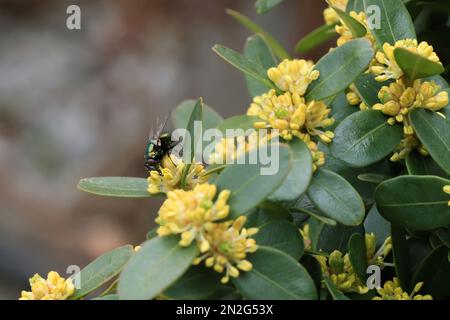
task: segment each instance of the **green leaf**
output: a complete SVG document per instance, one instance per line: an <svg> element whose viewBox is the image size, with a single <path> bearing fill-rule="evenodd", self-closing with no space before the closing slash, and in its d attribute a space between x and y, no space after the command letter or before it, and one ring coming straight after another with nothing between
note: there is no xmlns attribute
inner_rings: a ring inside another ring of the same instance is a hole
<svg viewBox="0 0 450 320"><path fill-rule="evenodd" d="M392 225L391 227L392 247L393 255L396 274L400 282L402 288L409 288L412 276L412 272L413 270L411 266L412 264L410 253L407 242L406 237L406 233L403 228Z"/></svg>
<svg viewBox="0 0 450 320"><path fill-rule="evenodd" d="M355 39L331 51L319 60L315 68L320 72L320 76L317 80L312 82L308 89L306 96L308 101L315 100L322 100L338 93L348 87L360 74L366 70L374 55L374 52L369 41L365 39Z"/></svg>
<svg viewBox="0 0 450 320"><path fill-rule="evenodd" d="M334 125L328 128L333 131L339 124L349 116L355 112L359 111L359 108L355 106L349 104L344 91L340 92L333 100L329 106L332 110L331 117L335 119Z"/></svg>
<svg viewBox="0 0 450 320"><path fill-rule="evenodd" d="M383 86L389 85L390 82L380 82L376 81L373 74L368 73L364 73L357 78L354 83L358 94L364 103L370 108L374 105L380 102L378 95L379 92Z"/></svg>
<svg viewBox="0 0 450 320"><path fill-rule="evenodd" d="M399 66L408 77L412 81L422 78L429 77L434 75L438 75L444 72L444 68L441 63L434 62L420 55L403 48L396 48L394 51L395 60Z"/></svg>
<svg viewBox="0 0 450 320"><path fill-rule="evenodd" d="M180 300L199 300L208 298L211 295L217 290L220 284L220 275L211 268L207 268L203 266L191 266L180 278L167 289L164 291L163 295L171 299Z"/></svg>
<svg viewBox="0 0 450 320"><path fill-rule="evenodd" d="M298 229L294 224L287 221L272 221L260 227L258 233L253 237L258 245L277 249L290 255L296 260L299 260L303 254L304 246L303 238Z"/></svg>
<svg viewBox="0 0 450 320"><path fill-rule="evenodd" d="M129 244L115 249L99 257L82 269L79 275L80 277L80 289L77 289L71 297L72 300L81 298L87 295L109 281L117 275L118 275L133 253L133 248Z"/></svg>
<svg viewBox="0 0 450 320"><path fill-rule="evenodd" d="M289 144L292 154L292 166L286 178L279 188L274 193L269 196L269 201L280 202L292 202L299 198L307 189L311 181L313 171L311 154L306 144L301 139L295 139Z"/></svg>
<svg viewBox="0 0 450 320"><path fill-rule="evenodd" d="M257 0L255 4L255 8L257 13L259 14L263 14L271 10L285 0Z"/></svg>
<svg viewBox="0 0 450 320"><path fill-rule="evenodd" d="M370 30L376 40L379 47L381 48L385 42L394 45L396 41L407 39L416 39L416 35L414 25L410 15L402 0L364 0L364 10L368 17L368 24L371 25L376 19L380 19L380 27L376 26ZM376 12L370 9L379 7L381 12L378 16Z"/></svg>
<svg viewBox="0 0 450 320"><path fill-rule="evenodd" d="M381 112L373 110L364 110L351 115L342 122L335 130L335 137L331 146L331 151L334 156L348 164L355 167L364 167L379 161L391 153L401 140L402 134L402 130L401 126L395 125L389 125L386 121L387 119Z"/></svg>
<svg viewBox="0 0 450 320"><path fill-rule="evenodd" d="M426 231L444 227L450 224L450 208L448 205L448 195L443 192L443 187L449 184L449 180L431 176L402 176L384 182L377 187L376 195L377 208L383 216L392 223L406 228L412 231Z"/></svg>
<svg viewBox="0 0 450 320"><path fill-rule="evenodd" d="M412 111L409 116L412 125L419 139L439 166L448 174L450 174L450 122L437 114L437 113L422 109L419 108Z"/></svg>
<svg viewBox="0 0 450 320"><path fill-rule="evenodd" d="M173 124L175 128L187 128L190 117L198 101L196 100L186 100L182 102L173 110L171 115ZM203 104L202 125L203 130L215 128L223 121L223 118L213 109L207 105Z"/></svg>
<svg viewBox="0 0 450 320"><path fill-rule="evenodd" d="M334 250L338 250L345 254L348 252L348 244L350 237L356 233L360 234L361 236L365 235L363 226L349 227L339 224L335 226L324 225L320 232L320 233L316 248L316 250L320 250L324 252L329 253L333 252Z"/></svg>
<svg viewBox="0 0 450 320"><path fill-rule="evenodd" d="M335 7L333 7L333 8L338 15L341 20L349 30L352 33L353 37L358 38L364 37L367 33L367 31L365 27L358 21L345 12Z"/></svg>
<svg viewBox="0 0 450 320"><path fill-rule="evenodd" d="M192 261L197 255L199 251L197 246L193 245L187 248L179 246L179 237L175 236L169 237L159 237L146 241L138 252L134 254L130 260L126 265L120 276L118 286L118 291L119 295L122 300L146 300L151 299L166 289L180 277L191 265Z"/></svg>
<svg viewBox="0 0 450 320"><path fill-rule="evenodd" d="M271 202L265 201L256 208L251 211L247 216L247 221L245 225L247 227L260 227L270 222L277 221L291 221L293 220L289 210L279 204Z"/></svg>
<svg viewBox="0 0 450 320"><path fill-rule="evenodd" d="M358 233L356 233L351 236L348 243L349 259L354 270L360 280L365 281L367 280L367 272L366 274L367 266L367 256L366 251L365 237Z"/></svg>
<svg viewBox="0 0 450 320"><path fill-rule="evenodd" d="M122 177L93 177L89 178L85 178L80 180L77 186L79 190L98 195L114 197L137 198L146 198L151 196L149 192L147 191L148 187L147 179L142 178Z"/></svg>
<svg viewBox="0 0 450 320"><path fill-rule="evenodd" d="M224 134L226 134L226 130L229 129L233 130L238 129L242 129L245 131L249 129L254 129L254 123L262 120L257 117L258 116L237 115L239 116L234 116L230 118L225 119L217 128Z"/></svg>
<svg viewBox="0 0 450 320"><path fill-rule="evenodd" d="M349 0L347 4L346 11L348 13L352 12L350 11L360 12L365 11L364 6L363 0Z"/></svg>
<svg viewBox="0 0 450 320"><path fill-rule="evenodd" d="M391 224L385 219L381 216L377 209L375 203L367 214L364 224L365 232L375 234L376 238L376 247L379 248L390 235Z"/></svg>
<svg viewBox="0 0 450 320"><path fill-rule="evenodd" d="M336 36L335 25L327 25L325 24L314 30L308 34L297 43L295 47L296 51L304 54L309 52L317 47L322 44L330 40Z"/></svg>
<svg viewBox="0 0 450 320"><path fill-rule="evenodd" d="M444 228L436 231L436 234L443 243L449 248L450 248L450 227L446 228Z"/></svg>
<svg viewBox="0 0 450 320"><path fill-rule="evenodd" d="M238 21L242 25L248 29L252 32L256 34L261 34L265 39L267 43L271 48L275 55L281 60L287 59L291 59L289 54L278 41L261 27L255 23L250 19L246 16L236 11L227 8L226 13L228 14Z"/></svg>
<svg viewBox="0 0 450 320"><path fill-rule="evenodd" d="M327 170L321 169L316 172L316 173L307 191L308 196L318 209L327 216L345 225L352 226L358 225L363 222L365 211L364 204L361 198L354 188L343 178L337 174Z"/></svg>
<svg viewBox="0 0 450 320"><path fill-rule="evenodd" d="M248 272L241 272L240 277L232 279L235 286L244 298L254 300L312 300L317 299L317 293L312 279L305 269L295 260L290 256L285 253L275 249L263 247L260 247L255 253L248 256L248 260L253 264L253 269Z"/></svg>
<svg viewBox="0 0 450 320"><path fill-rule="evenodd" d="M410 152L406 158L405 161L408 172L411 175L431 175L438 176L446 178L448 176L436 163L430 156L425 156L421 155L418 151L414 150L414 151Z"/></svg>
<svg viewBox="0 0 450 320"><path fill-rule="evenodd" d="M422 294L431 294L434 299L449 299L450 295L450 263L448 258L449 250L446 246L443 245L433 250L422 262L413 277L413 281L411 283L411 289L419 282L424 282L422 289L419 293Z"/></svg>
<svg viewBox="0 0 450 320"><path fill-rule="evenodd" d="M328 290L333 298L333 300L349 300L351 299L346 296L340 291L339 290L329 277L325 275L323 275L323 279L326 286Z"/></svg>
<svg viewBox="0 0 450 320"><path fill-rule="evenodd" d="M378 184L382 182L391 178L391 176L384 175L373 173L363 173L365 174L360 174L358 175L358 179L362 181L371 183L376 184Z"/></svg>
<svg viewBox="0 0 450 320"><path fill-rule="evenodd" d="M273 54L271 50L264 39L261 35L255 35L248 38L245 45L244 50L244 57L260 65L264 70L268 70L268 69L277 65L277 61ZM245 75L246 80L248 89L252 97L258 96L268 91L268 87L255 80L251 76Z"/></svg>
<svg viewBox="0 0 450 320"><path fill-rule="evenodd" d="M262 84L269 88L279 91L279 90L270 80L267 76L266 71L263 67L252 61L246 58L239 53L229 48L225 47L221 45L215 45L212 50L217 53L223 59L250 77L258 81Z"/></svg>
<svg viewBox="0 0 450 320"><path fill-rule="evenodd" d="M186 128L190 135L189 139L186 137L183 138L183 150L189 150L190 157L192 160L196 159L196 152L198 149L198 144L202 144L201 137L196 136L195 127L195 122L202 121L203 117L203 104L202 97L196 101L194 105L187 124ZM192 163L187 163L183 171L181 178L181 186L185 188L186 181L186 177L188 173Z"/></svg>
<svg viewBox="0 0 450 320"><path fill-rule="evenodd" d="M257 164L235 164L229 165L224 169L215 182L219 190L231 190L231 194L228 203L230 207L230 218L235 218L258 206L262 202L281 185L290 170L292 163L291 159L292 155L287 145L275 145L263 146L237 159L237 163L248 163L250 159L257 159ZM260 148L279 148L279 156L268 166L262 165L261 160L258 156ZM270 166L278 166L278 170L274 167L269 169ZM264 171L274 169L274 172Z"/></svg>

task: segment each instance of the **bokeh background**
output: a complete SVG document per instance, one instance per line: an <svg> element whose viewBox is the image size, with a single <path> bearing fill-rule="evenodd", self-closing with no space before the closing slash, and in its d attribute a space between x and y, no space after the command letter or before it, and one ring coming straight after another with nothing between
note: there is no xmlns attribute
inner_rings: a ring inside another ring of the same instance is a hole
<svg viewBox="0 0 450 320"><path fill-rule="evenodd" d="M68 265L84 266L95 257L115 247L127 244L139 244L152 226L159 204L158 200L136 200L101 198L78 191L75 186L80 178L88 176L146 176L143 166L143 151L149 131L158 116L163 116L184 99L202 97L224 117L245 112L250 100L242 75L215 55L210 48L217 42L240 51L250 33L224 13L226 8L232 8L250 16L277 37L288 48L292 48L301 37L323 23L322 16L325 0L288 0L265 16L257 16L253 8L254 0L134 0L48 1L0 0L0 299L17 299L21 289L28 288L27 279L36 272L45 275L50 269L64 273ZM66 25L66 7L74 3L81 7L82 30L67 30ZM316 59L328 49L325 45L306 57Z"/></svg>

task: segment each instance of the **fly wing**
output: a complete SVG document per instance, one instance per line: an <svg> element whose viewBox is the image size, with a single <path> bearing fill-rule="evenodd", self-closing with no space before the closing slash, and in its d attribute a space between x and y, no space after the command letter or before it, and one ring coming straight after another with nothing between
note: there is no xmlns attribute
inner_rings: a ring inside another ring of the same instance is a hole
<svg viewBox="0 0 450 320"><path fill-rule="evenodd" d="M164 129L167 123L170 116L170 112L169 114L168 112L164 119L161 123L157 123L156 127L156 131L154 137L155 137L159 138L163 132ZM157 120L158 122L158 117Z"/></svg>

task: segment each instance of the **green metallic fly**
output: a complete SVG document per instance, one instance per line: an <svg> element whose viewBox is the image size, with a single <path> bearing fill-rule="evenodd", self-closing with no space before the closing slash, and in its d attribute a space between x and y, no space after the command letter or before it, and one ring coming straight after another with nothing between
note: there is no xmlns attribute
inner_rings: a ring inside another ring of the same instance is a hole
<svg viewBox="0 0 450 320"><path fill-rule="evenodd" d="M169 116L167 116L165 121L161 125L157 125L155 130L153 134L151 133L148 140L145 150L144 158L144 162L145 168L149 171L158 171L161 175L161 162L164 156L169 154L169 153L178 143L171 140L171 133L163 133L164 128L167 122Z"/></svg>

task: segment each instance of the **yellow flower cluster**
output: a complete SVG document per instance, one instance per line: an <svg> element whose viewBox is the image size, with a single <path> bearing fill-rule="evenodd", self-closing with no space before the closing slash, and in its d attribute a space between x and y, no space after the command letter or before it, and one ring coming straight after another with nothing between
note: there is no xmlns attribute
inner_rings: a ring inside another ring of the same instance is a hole
<svg viewBox="0 0 450 320"><path fill-rule="evenodd" d="M152 194L164 193L181 188L181 181L183 172L186 165L182 160L174 156L166 155L161 162L161 172L155 171L157 170L150 171L150 175L148 178L148 192ZM195 163L190 166L189 171L186 177L186 184L185 188L189 190L193 188L197 185L206 182L208 178L206 175L206 171L201 163Z"/></svg>
<svg viewBox="0 0 450 320"><path fill-rule="evenodd" d="M344 255L339 251L335 249L328 258L323 256L316 256L316 258L319 262L322 268L322 272L327 275L340 291L344 292L355 292L361 294L365 294L370 290L364 284L358 277L355 272L350 262L348 254Z"/></svg>
<svg viewBox="0 0 450 320"><path fill-rule="evenodd" d="M306 102L304 95L310 83L318 78L320 75L319 71L314 70L314 65L311 61L301 60L284 60L275 68L270 68L267 73L269 77L283 93L278 95L273 89L261 95L254 98L247 112L247 115L260 117L261 121L254 123L256 129L278 129L280 137L286 140L291 140L295 137L302 139L307 144L311 151L314 161L315 168L324 164L325 160L324 153L319 151L316 143L311 138L312 136L317 137L325 143L330 143L334 137L334 133L330 131L326 131L323 129L334 124L334 118L329 118L331 111L323 101L314 101Z"/></svg>
<svg viewBox="0 0 450 320"><path fill-rule="evenodd" d="M235 278L239 276L239 270L248 271L252 270L252 264L246 259L247 253L254 253L257 249L256 241L248 237L257 233L259 229L255 228L246 229L242 227L246 221L246 217L242 216L234 221L229 221L221 223L209 223L205 225L205 238L209 245L209 250L199 257L194 260L193 264L198 264L205 260L206 267L213 267L214 270L219 273L225 272L225 276L221 280L222 283L228 283L230 276Z"/></svg>
<svg viewBox="0 0 450 320"><path fill-rule="evenodd" d="M251 134L228 138L224 138L214 146L214 152L210 155L209 159L209 163L213 164L234 163L235 159L245 154L254 150L258 147L266 144L279 135L273 133L269 133L261 136L256 132L253 131Z"/></svg>
<svg viewBox="0 0 450 320"><path fill-rule="evenodd" d="M315 101L306 104L305 99L297 94L287 92L281 95L277 96L274 90L271 90L262 96L255 97L246 115L257 116L265 121L255 123L255 127L259 129L266 128L273 128L280 131L280 136L286 140L292 140L294 135L304 140L306 135L317 136L325 143L329 143L335 135L330 131L323 131L319 128L328 127L334 123L334 119L328 117L331 111L322 101L317 102Z"/></svg>
<svg viewBox="0 0 450 320"><path fill-rule="evenodd" d="M318 79L320 75L319 71L314 70L315 65L312 61L302 60L295 59L295 60L284 59L277 67L272 67L267 72L269 79L273 81L280 90L301 96L303 96L311 82Z"/></svg>
<svg viewBox="0 0 450 320"><path fill-rule="evenodd" d="M382 82L386 81L389 79L400 79L404 74L402 70L397 63L394 54L394 50L397 48L403 48L420 55L434 62L440 63L440 59L434 51L433 47L426 42L421 42L419 45L417 40L413 39L398 40L393 46L386 42L383 46L383 51L377 52L376 56L377 64L371 67L371 71L377 76L375 80Z"/></svg>
<svg viewBox="0 0 450 320"><path fill-rule="evenodd" d="M450 195L450 185L447 185L443 187L443 190L445 193ZM450 206L450 199L448 202L448 206Z"/></svg>
<svg viewBox="0 0 450 320"><path fill-rule="evenodd" d="M404 138L398 147L390 160L397 161L405 158L408 153L417 148L422 155L427 155L427 152L416 137L413 128L410 124L407 116L409 112L415 108L424 108L433 111L438 111L444 108L449 103L449 97L447 91L440 91L442 88L432 81L426 81L416 80L412 87L407 87L403 79L399 79L388 86L383 86L378 95L381 103L374 105L372 109L381 111L384 114L390 116L387 121L391 125L398 123L403 123Z"/></svg>
<svg viewBox="0 0 450 320"><path fill-rule="evenodd" d="M335 30L340 36L337 41L337 46L341 46L345 44L350 41L355 39L355 37L351 31L344 22L340 21L342 23L335 26ZM375 47L375 39L369 29L367 23L367 18L365 12L358 12L352 11L348 14L366 28L366 32L365 38L370 41L373 47Z"/></svg>
<svg viewBox="0 0 450 320"><path fill-rule="evenodd" d="M423 282L417 283L414 288L411 294L404 292L400 285L399 279L395 278L394 277L393 281L386 281L382 288L376 290L380 297L374 297L373 300L433 300L432 295L421 295L417 294L421 289L423 285Z"/></svg>
<svg viewBox="0 0 450 320"><path fill-rule="evenodd" d="M179 189L167 192L167 198L159 210L159 214L156 221L160 226L157 230L158 236L164 236L172 234L181 234L180 246L188 246L196 239L200 244L200 248L202 252L208 250L208 243L204 237L205 227L206 223L220 220L226 218L229 213L229 208L227 201L230 195L230 191L226 190L221 191L218 196L216 201L214 201L217 191L216 186L206 183L195 186L193 190L187 191Z"/></svg>
<svg viewBox="0 0 450 320"><path fill-rule="evenodd" d="M344 255L336 249L328 258L323 256L315 256L319 262L323 271L337 287L341 292L355 292L363 295L369 291L368 287L360 280L356 274L350 261L348 253ZM365 235L366 254L367 262L370 265L376 264L381 267L384 267L384 259L390 252L392 248L391 238L389 236L377 252L376 249L376 236L372 233Z"/></svg>
<svg viewBox="0 0 450 320"><path fill-rule="evenodd" d="M65 300L73 294L75 289L71 279L70 278L66 279L62 278L56 271L52 271L47 274L47 279L42 278L40 275L36 274L31 278L30 277L29 281L31 288L31 292L22 291L19 300Z"/></svg>
<svg viewBox="0 0 450 320"><path fill-rule="evenodd" d="M348 3L348 0L328 0L327 2L329 3L330 7L326 8L323 12L324 19L327 25L332 25L338 23L340 20L338 15L334 9L332 7L338 8L339 9L343 11L345 11Z"/></svg>
<svg viewBox="0 0 450 320"><path fill-rule="evenodd" d="M180 246L190 246L195 240L202 255L193 261L195 265L204 260L207 267L213 267L219 273L226 272L221 282L226 283L230 278L239 276L239 270L248 271L253 267L246 259L246 254L256 251L257 247L255 240L247 238L258 232L257 228L247 229L243 228L246 218L242 216L233 221L218 222L228 217L229 209L227 202L231 192L227 190L221 191L215 201L217 190L215 185L205 183L196 186L191 191L181 190L168 191L167 198L161 207L156 221L160 226L157 230L158 236L165 236L173 234L181 234Z"/></svg>
<svg viewBox="0 0 450 320"><path fill-rule="evenodd" d="M406 158L408 154L414 150L418 150L421 155L426 156L429 154L425 147L424 147L414 133L413 135L412 135L405 135L398 146L395 148L394 153L391 157L390 159L392 162L396 162L402 160Z"/></svg>

